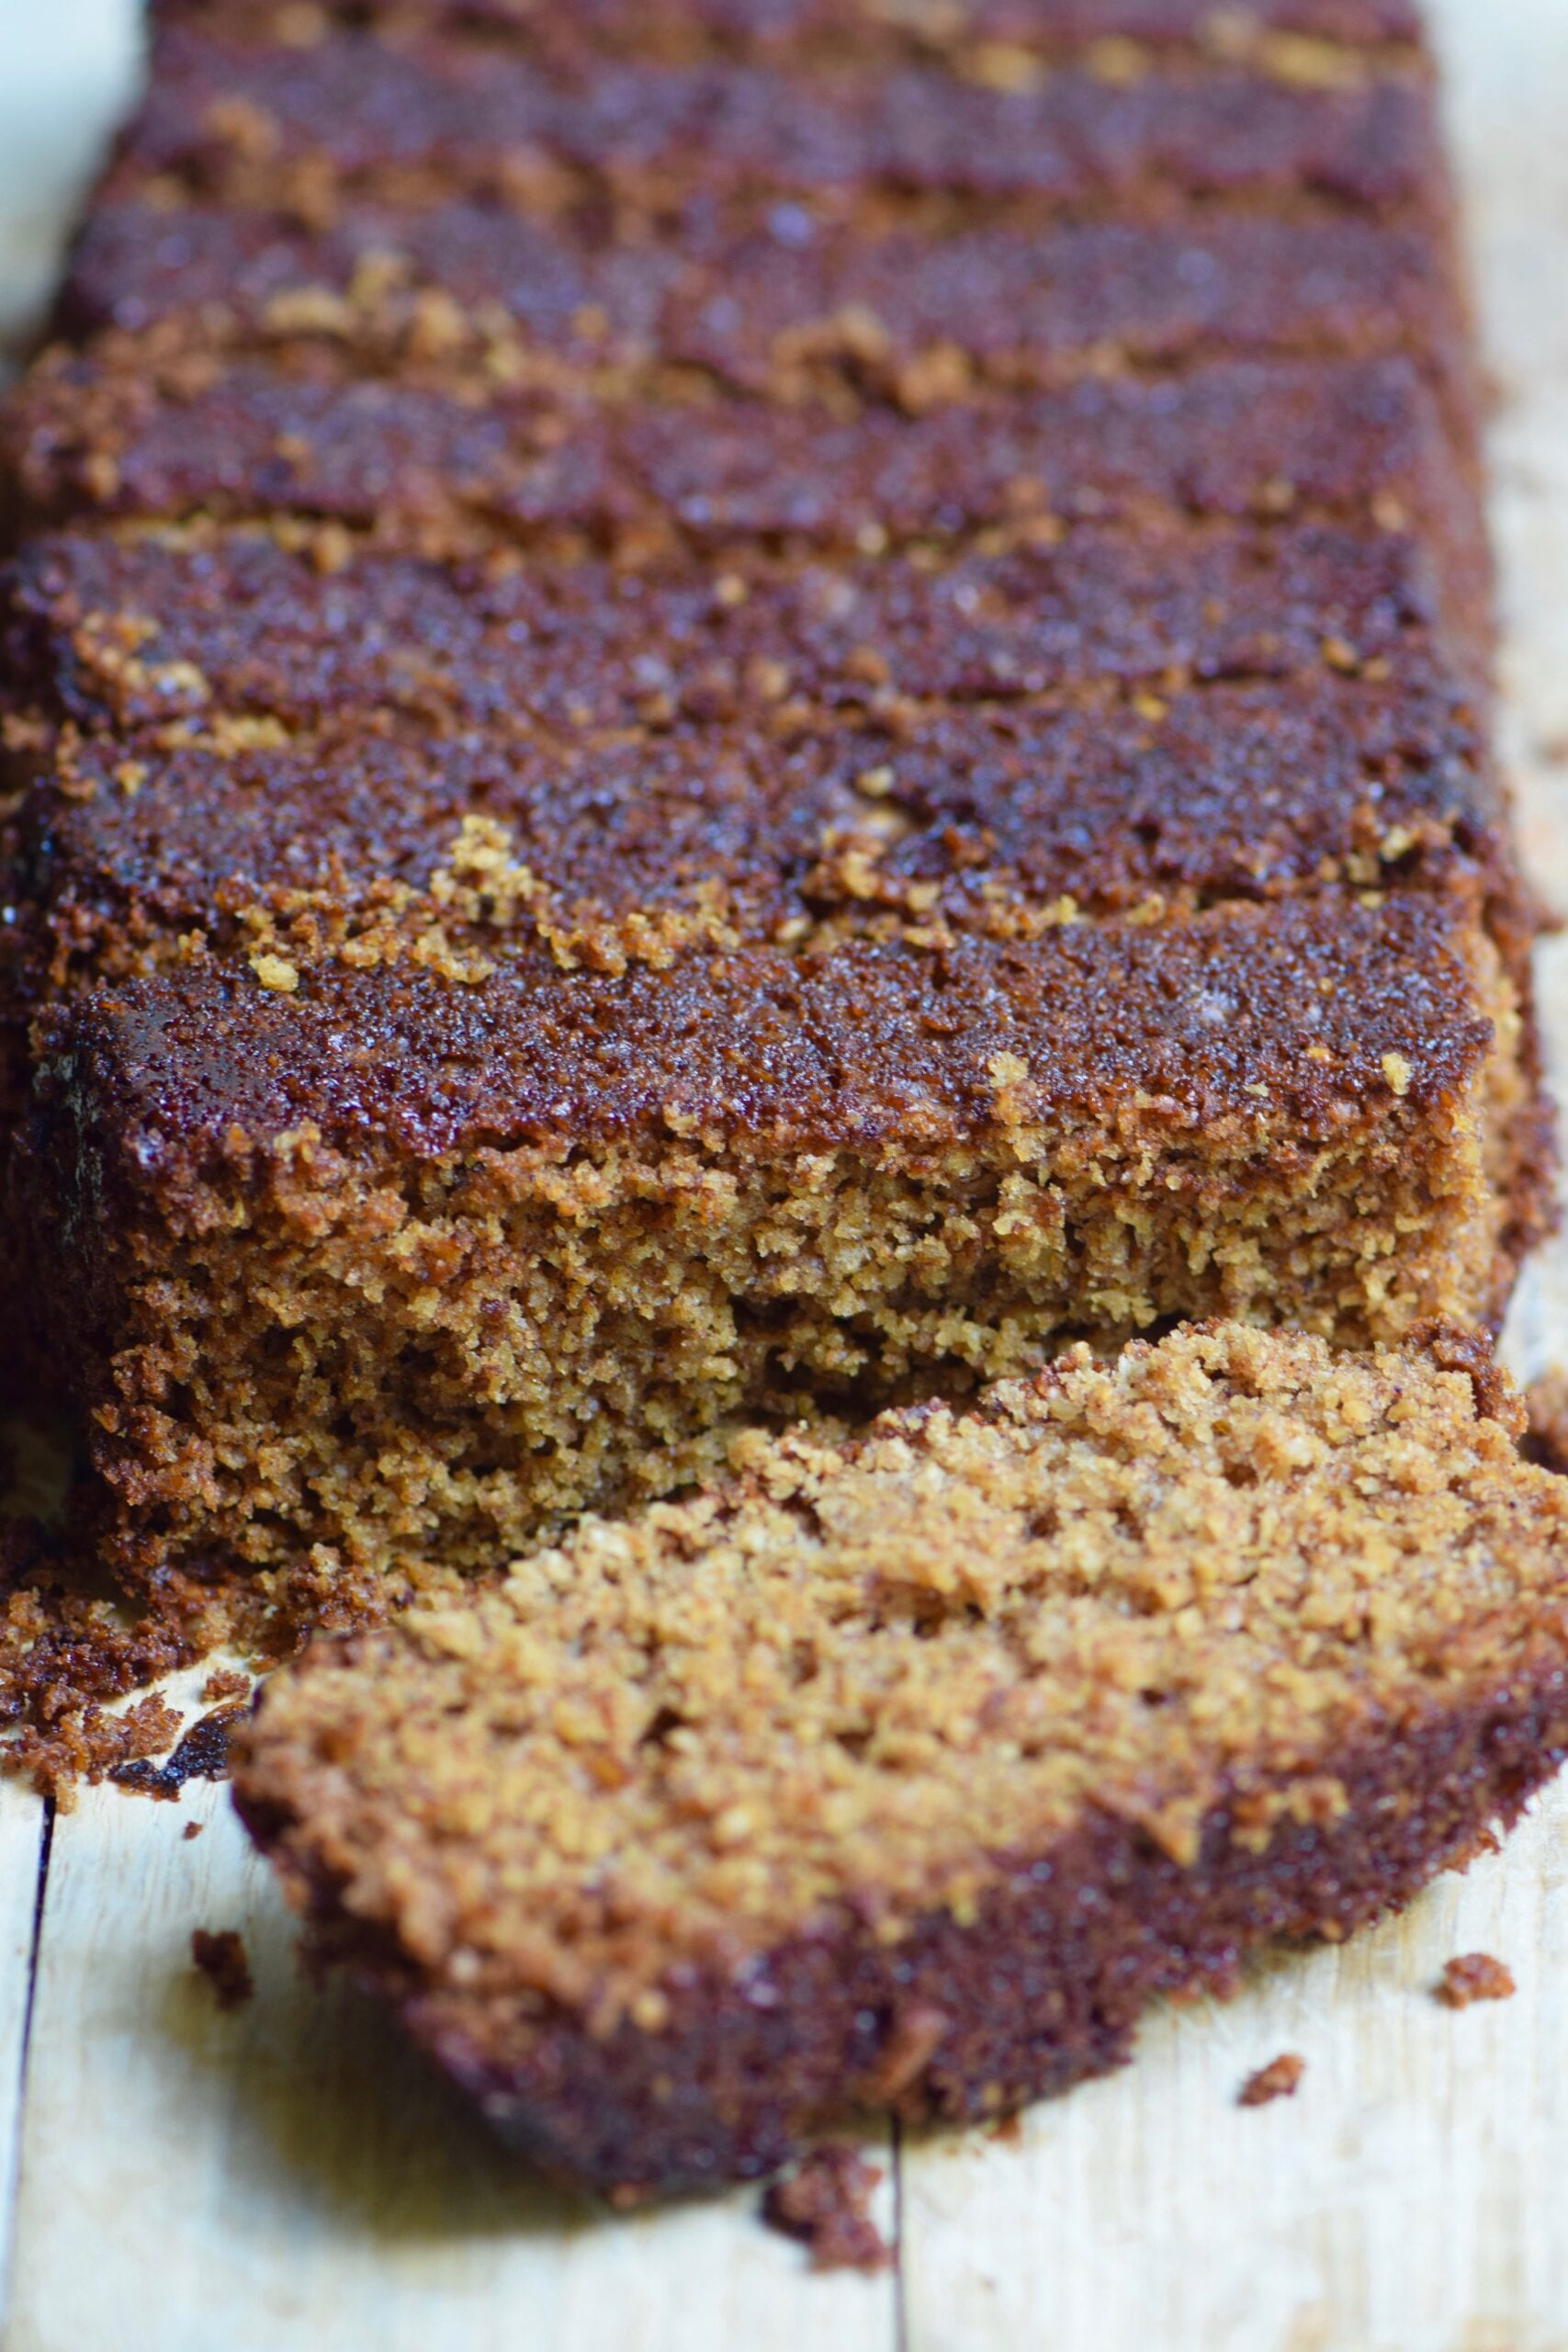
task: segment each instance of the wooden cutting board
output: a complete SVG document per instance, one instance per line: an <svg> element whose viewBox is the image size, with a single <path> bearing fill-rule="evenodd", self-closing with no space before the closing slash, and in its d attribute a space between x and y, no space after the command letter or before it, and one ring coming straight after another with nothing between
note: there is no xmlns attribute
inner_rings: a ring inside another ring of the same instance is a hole
<svg viewBox="0 0 1568 2352"><path fill-rule="evenodd" d="M898 2261L886 2278L812 2277L798 2250L757 2226L753 2195L629 2221L604 2221L534 2185L364 2006L299 1979L283 1910L229 1814L225 1792L196 1783L175 1805L96 1790L51 1824L35 1798L0 1785L0 2276L9 2298L8 2352L1568 2352L1568 1788L1549 1796L1500 1855L1436 1886L1401 1919L1343 1948L1265 1962L1238 1999L1153 2017L1135 2068L1030 2113L1013 2136L942 2134L887 2150L880 2208ZM1499 393L1493 458L1506 636L1506 754L1517 781L1527 870L1568 912L1568 0L1439 0L1484 329ZM133 42L123 0L0 0L0 311L38 298L65 204L129 72ZM1509 1325L1510 1361L1527 1377L1568 1348L1568 1246L1530 1269ZM254 2000L225 2018L188 1963L194 1927L241 1930L257 1983ZM1517 1996L1456 2015L1430 1996L1444 1960L1479 1948L1507 1962ZM1540 947L1541 1001L1561 1091L1568 1101L1568 937ZM1242 2077L1284 2050L1307 2060L1298 2097L1256 2110L1235 2104Z"/></svg>

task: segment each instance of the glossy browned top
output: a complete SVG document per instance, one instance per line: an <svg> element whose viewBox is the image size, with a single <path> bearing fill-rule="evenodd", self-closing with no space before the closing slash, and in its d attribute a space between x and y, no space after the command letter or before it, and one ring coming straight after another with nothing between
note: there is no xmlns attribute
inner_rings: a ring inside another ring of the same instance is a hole
<svg viewBox="0 0 1568 2352"><path fill-rule="evenodd" d="M910 703L1028 700L1077 684L1283 677L1325 667L1363 671L1429 648L1435 662L1451 659L1433 607L1438 575L1422 540L1408 534L1311 526L1131 534L1089 526L1054 546L928 562L910 556L798 565L627 571L597 561L497 568L367 553L328 573L264 533L232 535L208 548L74 537L34 541L20 556L4 645L20 695L52 700L81 725L133 727L222 710L320 724L389 709L444 725L571 729L681 717L709 721L795 703L902 717Z"/></svg>
<svg viewBox="0 0 1568 2352"><path fill-rule="evenodd" d="M1142 365L1256 351L1412 349L1423 355L1461 330L1442 255L1421 230L1361 216L1281 218L1192 203L1150 223L1039 216L948 228L935 236L863 206L846 219L796 198L780 198L748 223L694 201L663 240L640 220L601 207L536 215L462 197L420 209L354 199L319 226L288 212L189 200L174 209L163 198L101 203L89 214L72 257L57 316L66 334L189 318L193 334L299 333L313 315L296 298L326 290L353 305L329 324L343 337L394 330L421 291L434 288L465 313L493 303L540 348L581 367L637 364L656 356L708 370L738 390L768 390L779 376L778 337L806 338L801 366L831 367L836 356L893 380L931 345L953 346L995 373L1043 381L1109 346ZM878 348L861 336L831 332L847 311L872 320Z"/></svg>
<svg viewBox="0 0 1568 2352"><path fill-rule="evenodd" d="M521 22L501 0L394 9L165 8L150 96L118 148L62 319L107 333L38 371L9 424L18 512L74 526L23 548L6 610L28 888L72 936L137 952L187 928L214 952L179 971L112 981L53 1018L52 1075L127 1171L313 1122L338 1140L436 1156L497 1140L578 1141L697 1125L736 1138L902 1150L1031 1117L1062 1134L1128 1120L1209 1135L1224 1120L1284 1155L1350 1116L1419 1117L1466 1082L1491 1035L1474 1009L1475 891L1426 887L1506 864L1477 714L1484 602L1433 97L1403 0L1277 0L1242 38L1174 0L987 0L949 36L804 0L600 0ZM356 906L379 887L432 896L470 822L507 865L506 920L470 889L485 956L370 969L248 948L292 892ZM537 894L553 914L705 912L672 961L595 971L549 951ZM109 515L196 519L189 529L110 537Z"/></svg>
<svg viewBox="0 0 1568 2352"><path fill-rule="evenodd" d="M1456 572L1472 579L1479 566L1472 493L1450 457L1435 402L1407 362L1230 362L1172 379L1121 379L939 407L913 418L882 404L843 414L826 405L615 401L403 375L389 380L329 347L298 371L258 357L206 365L193 386L180 359L165 371L143 354L83 357L39 374L9 406L0 447L32 514L42 522L84 513L252 517L280 510L327 517L389 539L480 524L516 538L578 531L597 546L632 536L710 549L760 539L808 548L899 543L1089 517L1419 514L1431 540L1455 548Z"/></svg>
<svg viewBox="0 0 1568 2352"><path fill-rule="evenodd" d="M825 35L846 46L871 41L919 51L963 50L977 40L1045 43L1114 36L1144 42L1216 44L1213 0L964 0L961 7L887 5L887 0L576 0L569 12L545 0L330 0L313 12L321 24L392 23L464 27L523 34L542 41L607 40L617 47L696 36L767 49ZM1417 40L1422 28L1414 0L1250 0L1243 21L1262 33L1280 31L1347 43ZM282 0L152 0L154 20L216 22L253 39L307 38L310 19Z"/></svg>
<svg viewBox="0 0 1568 2352"><path fill-rule="evenodd" d="M1488 1046L1491 1023L1477 1017L1450 910L1416 897L1378 908L1316 899L1221 909L1188 922L1068 925L1025 947L965 939L939 956L855 942L819 960L759 947L616 978L559 971L546 958L522 953L470 988L412 968L367 974L321 967L287 997L262 988L245 969L201 962L169 978L116 985L54 1017L45 1087L71 1104L93 1154L137 1185L174 1181L211 1157L312 1124L331 1144L432 1158L530 1141L669 1140L690 1131L767 1148L894 1149L905 1157L1006 1125L1070 1134L1083 1151L1106 1131L1209 1141L1222 1120L1268 1151L1271 1173L1367 1108L1422 1116L1464 1084Z"/></svg>
<svg viewBox="0 0 1568 2352"><path fill-rule="evenodd" d="M707 909L748 937L783 935L830 918L862 926L890 908L967 928L993 929L1068 896L1090 910L1138 905L1155 892L1189 901L1318 888L1326 872L1398 887L1450 873L1457 857L1488 869L1502 862L1502 810L1472 718L1432 685L1365 683L1327 673L1298 682L1191 689L1146 707L956 707L890 735L868 718L780 740L757 723L529 742L497 734L310 736L289 743L152 752L129 764L123 744L97 740L62 756L57 784L34 791L22 809L25 891L54 908L57 933L83 939L110 922L130 940L202 928L216 941L246 909L312 891L331 908L363 909L388 880L424 893L475 814L505 830L508 857L538 886L504 921Z"/></svg>
<svg viewBox="0 0 1568 2352"><path fill-rule="evenodd" d="M194 188L238 198L284 191L301 159L343 185L386 183L395 173L433 175L451 190L516 187L530 173L547 188L551 168L661 203L684 191L724 200L766 189L821 193L880 185L912 193L943 190L992 198L1034 194L1080 205L1145 195L1273 191L1381 209L1435 197L1443 183L1435 117L1424 78L1352 73L1340 84L1287 78L1220 60L1122 79L1076 62L999 88L933 62L898 60L852 79L823 68L771 67L724 51L688 63L615 53L565 65L518 51L420 36L392 41L351 29L308 46L258 47L226 29L175 24L161 37L150 96L124 140L109 185L119 195L155 175L177 174Z"/></svg>

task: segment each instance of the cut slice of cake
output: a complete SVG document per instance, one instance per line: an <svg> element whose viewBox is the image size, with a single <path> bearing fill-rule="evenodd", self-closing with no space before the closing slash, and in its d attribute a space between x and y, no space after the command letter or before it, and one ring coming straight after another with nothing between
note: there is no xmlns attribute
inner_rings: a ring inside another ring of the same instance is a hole
<svg viewBox="0 0 1568 2352"><path fill-rule="evenodd" d="M236 1801L323 1950L383 1995L509 2139L548 2166L626 2201L770 2170L816 2126L856 2109L971 2118L993 2115L1123 2060L1139 2009L1161 1991L1230 1984L1247 1948L1277 1934L1342 1936L1473 1851L1556 1768L1568 1737L1568 1485L1517 1458L1518 1404L1474 1342L1435 1333L1426 1348L1337 1356L1315 1340L1223 1325L1188 1329L1103 1364L1081 1350L958 1419L943 1405L890 1413L838 1451L808 1435L740 1440L727 1483L620 1524L594 1518L471 1605L425 1606L393 1629L317 1645L269 1685L236 1745Z"/></svg>

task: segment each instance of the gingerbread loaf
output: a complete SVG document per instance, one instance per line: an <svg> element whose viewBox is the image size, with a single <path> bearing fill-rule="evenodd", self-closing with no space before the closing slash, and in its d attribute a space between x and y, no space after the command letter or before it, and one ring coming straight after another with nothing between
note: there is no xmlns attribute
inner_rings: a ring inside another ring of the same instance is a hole
<svg viewBox="0 0 1568 2352"><path fill-rule="evenodd" d="M712 1470L739 1419L836 1415L1020 1371L1075 1331L1114 1340L1173 1317L1224 1314L1382 1343L1432 1315L1486 1323L1541 1216L1546 1153L1529 1007L1529 919L1488 746L1489 605L1472 365L1428 64L1405 8L1303 0L1223 17L1171 0L991 0L968 14L733 0L544 12L478 4L264 8L213 4L159 10L150 90L91 206L48 348L4 413L6 922L0 933L0 1102L13 1132L8 1228L51 1276L32 1328L89 1429L106 1555L134 1578L314 1566L324 1585L396 1576L410 1555L480 1565L584 1504L658 1493Z"/></svg>
<svg viewBox="0 0 1568 2352"><path fill-rule="evenodd" d="M1357 1357L1308 1339L1230 1326L1184 1330L1099 1364L1083 1351L957 1418L942 1405L888 1414L855 1442L748 1438L728 1483L621 1524L590 1518L558 1548L532 1554L473 1606L425 1608L390 1630L319 1643L267 1687L236 1746L236 1801L325 1954L382 1996L507 2137L555 2172L626 2202L768 2172L818 2126L857 2111L985 2119L1122 2061L1140 2009L1157 1993L1231 1985L1246 1951L1269 1936L1344 1935L1475 1849L1560 1763L1568 1736L1568 1486L1517 1458L1518 1401L1454 1339Z"/></svg>

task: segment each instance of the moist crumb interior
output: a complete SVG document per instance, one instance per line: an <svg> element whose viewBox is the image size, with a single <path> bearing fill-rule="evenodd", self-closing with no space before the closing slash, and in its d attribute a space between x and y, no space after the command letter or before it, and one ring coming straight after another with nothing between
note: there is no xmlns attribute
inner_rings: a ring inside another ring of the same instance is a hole
<svg viewBox="0 0 1568 2352"><path fill-rule="evenodd" d="M1568 1488L1517 1460L1512 1394L1482 1419L1471 1376L1414 1351L1339 1356L1314 1339L1219 1326L1134 1344L1110 1364L1079 1349L1033 1380L1001 1384L968 1416L940 1404L887 1415L862 1438L833 1447L808 1434L740 1440L728 1484L618 1522L592 1519L467 1605L418 1608L394 1628L319 1652L273 1684L241 1740L243 1790L296 1825L293 1863L389 1936L420 1974L477 2001L504 1994L559 2003L604 2033L623 2016L656 2030L672 1967L739 1965L846 1905L892 1944L933 1906L971 1920L1006 1856L1042 1854L1090 1808L1133 1821L1178 1862L1190 1862L1212 1809L1228 1800L1237 1838L1261 1850L1288 1821L1332 1823L1346 1802L1335 1758L1361 1735L1523 1656L1556 1624Z"/></svg>

